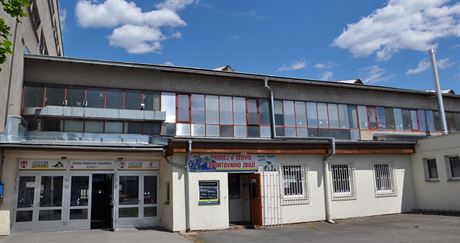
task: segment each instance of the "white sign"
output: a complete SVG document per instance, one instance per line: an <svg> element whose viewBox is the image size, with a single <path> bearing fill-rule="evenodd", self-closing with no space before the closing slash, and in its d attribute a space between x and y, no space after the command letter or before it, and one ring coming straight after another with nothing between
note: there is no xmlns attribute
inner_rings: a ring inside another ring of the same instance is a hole
<svg viewBox="0 0 460 243"><path fill-rule="evenodd" d="M77 160L73 160L71 161L70 162L70 169L73 170L113 170L115 165L114 161L97 161Z"/></svg>
<svg viewBox="0 0 460 243"><path fill-rule="evenodd" d="M119 161L118 164L118 169L123 170L159 170L159 161Z"/></svg>
<svg viewBox="0 0 460 243"><path fill-rule="evenodd" d="M35 186L35 182L26 182L26 188L34 188Z"/></svg>
<svg viewBox="0 0 460 243"><path fill-rule="evenodd" d="M65 162L61 160L19 160L18 167L19 170L65 170Z"/></svg>

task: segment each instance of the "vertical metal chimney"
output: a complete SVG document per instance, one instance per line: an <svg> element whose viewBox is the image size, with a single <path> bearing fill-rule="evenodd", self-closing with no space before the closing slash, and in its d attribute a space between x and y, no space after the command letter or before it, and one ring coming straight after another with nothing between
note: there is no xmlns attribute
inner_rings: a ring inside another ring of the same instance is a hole
<svg viewBox="0 0 460 243"><path fill-rule="evenodd" d="M442 134L447 136L448 132L447 123L446 118L443 101L442 93L440 85L439 77L437 68L436 59L434 51L434 49L430 49L429 52L432 66L433 78L434 78L435 90L437 97L438 104L441 122L442 128Z"/></svg>

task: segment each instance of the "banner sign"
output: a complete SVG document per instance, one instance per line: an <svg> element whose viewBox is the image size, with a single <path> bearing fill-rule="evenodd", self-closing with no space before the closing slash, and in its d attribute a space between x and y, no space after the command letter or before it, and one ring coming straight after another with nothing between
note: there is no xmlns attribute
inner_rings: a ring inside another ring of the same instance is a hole
<svg viewBox="0 0 460 243"><path fill-rule="evenodd" d="M118 169L123 170L159 170L159 161L119 161L118 164Z"/></svg>
<svg viewBox="0 0 460 243"><path fill-rule="evenodd" d="M18 166L18 170L65 170L65 168L64 161L60 160L20 160Z"/></svg>
<svg viewBox="0 0 460 243"><path fill-rule="evenodd" d="M199 181L199 204L219 204L219 185L218 181Z"/></svg>
<svg viewBox="0 0 460 243"><path fill-rule="evenodd" d="M95 161L77 160L73 160L71 161L70 162L70 169L75 170L113 170L115 165L115 161Z"/></svg>
<svg viewBox="0 0 460 243"><path fill-rule="evenodd" d="M276 157L273 155L252 155L230 154L213 154L209 155L195 154L190 156L188 163L189 168L190 172L221 172L244 171L257 171L261 167L267 169L267 167L272 168L276 161Z"/></svg>

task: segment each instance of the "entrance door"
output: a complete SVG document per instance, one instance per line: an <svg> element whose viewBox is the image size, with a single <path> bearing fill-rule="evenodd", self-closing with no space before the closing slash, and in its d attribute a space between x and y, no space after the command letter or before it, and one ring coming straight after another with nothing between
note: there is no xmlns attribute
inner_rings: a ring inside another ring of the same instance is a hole
<svg viewBox="0 0 460 243"><path fill-rule="evenodd" d="M229 204L229 219L231 223L242 224L246 224L250 222L250 203L249 180L249 174L244 174L228 173L228 182Z"/></svg>
<svg viewBox="0 0 460 243"><path fill-rule="evenodd" d="M112 214L113 202L112 204L113 196L113 174L93 174L92 177L91 207L91 229L109 229L113 228L112 219L113 221Z"/></svg>
<svg viewBox="0 0 460 243"><path fill-rule="evenodd" d="M68 224L67 229L70 230L86 229L90 229L90 213L91 187L90 187L92 179L91 175L72 175L70 179L70 194L66 194L70 197L68 201L69 211L67 220Z"/></svg>
<svg viewBox="0 0 460 243"><path fill-rule="evenodd" d="M261 226L262 224L262 204L261 183L261 178L260 174L251 174L250 177L250 188L251 198L250 202L251 206L251 224L253 225L257 225Z"/></svg>
<svg viewBox="0 0 460 243"><path fill-rule="evenodd" d="M143 173L127 173L121 173L118 177L118 197L117 208L116 227L149 227L159 225L158 208L158 187L159 189L158 175L150 173L143 174Z"/></svg>

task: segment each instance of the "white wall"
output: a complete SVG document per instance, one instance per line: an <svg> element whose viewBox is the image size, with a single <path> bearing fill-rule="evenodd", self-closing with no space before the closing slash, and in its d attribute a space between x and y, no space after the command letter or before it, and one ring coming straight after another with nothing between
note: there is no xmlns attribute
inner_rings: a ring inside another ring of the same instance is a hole
<svg viewBox="0 0 460 243"><path fill-rule="evenodd" d="M412 157L412 166L414 191L416 202L416 206L418 209L429 210L453 210L460 211L460 181L456 181L448 180L448 168L445 160L445 156L456 155L460 155L460 134L454 134L456 135L443 136L430 138L419 140L416 146L416 152ZM437 181L430 181L425 179L425 170L424 159L432 159L436 159L439 178Z"/></svg>

